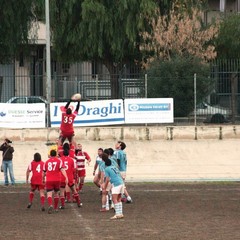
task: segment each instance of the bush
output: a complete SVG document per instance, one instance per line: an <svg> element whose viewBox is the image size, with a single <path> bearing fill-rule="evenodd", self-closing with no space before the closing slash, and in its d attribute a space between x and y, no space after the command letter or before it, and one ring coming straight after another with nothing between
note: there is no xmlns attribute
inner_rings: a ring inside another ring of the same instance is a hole
<svg viewBox="0 0 240 240"><path fill-rule="evenodd" d="M208 64L201 62L198 58L190 57L181 57L177 56L169 60L162 61L160 60L153 62L149 67L147 71L148 77L148 98L174 98L174 117L184 117L188 115L194 108L194 73L196 73L197 78L197 103L201 102L211 91L211 81L209 77L210 72L210 68Z"/></svg>

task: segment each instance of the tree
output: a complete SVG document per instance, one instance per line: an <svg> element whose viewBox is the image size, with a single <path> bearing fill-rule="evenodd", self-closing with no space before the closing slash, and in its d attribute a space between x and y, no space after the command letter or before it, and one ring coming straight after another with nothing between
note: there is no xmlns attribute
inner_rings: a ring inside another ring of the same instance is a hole
<svg viewBox="0 0 240 240"><path fill-rule="evenodd" d="M58 59L70 62L89 60L101 61L108 68L111 77L112 97L118 97L118 86L117 81L118 67L120 63L141 62L144 53L139 50L143 40L141 33L146 32L150 33L152 29L150 20L155 16L157 4L155 0L126 0L116 1L104 0L100 1L94 0L74 0L62 1L50 0L51 18L51 23L53 42L53 47L56 53Z"/></svg>
<svg viewBox="0 0 240 240"><path fill-rule="evenodd" d="M188 115L194 108L194 72L197 76L197 102L201 102L211 91L211 83L208 77L210 72L209 65L205 63L205 65L200 59L195 57L190 57L180 56L174 55L176 56L172 56L171 60L157 60L151 63L147 71L148 77L148 97L153 98L169 98L169 97L174 99L174 113L175 117L184 117Z"/></svg>
<svg viewBox="0 0 240 240"><path fill-rule="evenodd" d="M148 48L153 48L157 54L156 57L158 57L170 60L172 55L174 56L175 54L184 56L195 56L203 60L203 61L207 61L215 58L216 56L215 45L214 47L213 41L216 37L218 33L218 26L213 24L209 26L204 26L202 22L202 18L203 14L202 11L196 8L192 9L190 13L188 11L182 12L175 11L173 6L173 10L170 12L170 16L160 16L157 22L153 24L154 33L153 40L154 44ZM148 38L149 36L146 34Z"/></svg>
<svg viewBox="0 0 240 240"><path fill-rule="evenodd" d="M238 111L238 102L237 98L238 94L238 78L240 69L239 68L238 60L240 57L240 18L239 14L230 14L224 18L221 22L218 36L216 40L216 46L218 59L223 59L223 67L227 66L229 72L231 72L230 74L231 96L232 118L233 124L235 121L235 117ZM231 59L231 65L226 63ZM224 59L226 61L224 64Z"/></svg>
<svg viewBox="0 0 240 240"><path fill-rule="evenodd" d="M153 39L147 47L153 50L157 54L148 61L151 63L146 65L148 74L148 97L174 97L174 112L176 117L183 117L188 115L194 108L193 77L195 72L197 75L197 92L198 102L202 101L211 91L211 83L208 77L210 73L210 69L207 61L216 57L213 41L217 35L218 31L217 25L205 26L202 21L202 13L201 8L188 8L187 5L181 5L179 0L178 3L173 5L169 15L159 16L158 21L153 23L154 34ZM146 38L152 38L147 33Z"/></svg>
<svg viewBox="0 0 240 240"><path fill-rule="evenodd" d="M218 36L216 40L216 46L217 54L218 58L228 58L232 59L236 58L240 58L240 15L238 14L233 14L229 15L221 21L220 26L219 32Z"/></svg>
<svg viewBox="0 0 240 240"><path fill-rule="evenodd" d="M27 45L29 41L29 31L31 28L32 24L36 21L36 17L34 13L34 9L38 1L28 0L14 1L16 0L0 0L0 6L1 4L0 13L0 63L8 62L15 58L15 56L18 52L23 50Z"/></svg>

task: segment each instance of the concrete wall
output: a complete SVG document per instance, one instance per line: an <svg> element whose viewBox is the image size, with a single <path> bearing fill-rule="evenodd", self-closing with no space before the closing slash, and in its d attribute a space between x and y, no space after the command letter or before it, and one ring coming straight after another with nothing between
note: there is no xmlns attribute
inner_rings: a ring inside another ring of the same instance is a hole
<svg viewBox="0 0 240 240"><path fill-rule="evenodd" d="M110 147L114 148L115 142L120 139L124 141L127 145L126 151L128 158L128 164L127 181L177 181L212 180L238 180L240 175L240 150L239 146L240 132L240 126L227 126L203 126L195 128L190 126L184 127L153 126L145 127L87 127L75 128L76 138L77 142L81 142L85 151L89 153L92 159L92 163L87 168L87 181L92 181L92 171L97 152L98 147L106 148ZM43 160L47 160L48 144L52 143L58 136L58 129L51 128L47 129L0 129L0 137L3 141L6 137L13 141L13 145L15 149L14 156L14 171L17 182L21 182L25 181L25 173L28 165L32 159L35 152L39 152L42 156ZM3 173L0 180L2 183L3 177Z"/></svg>

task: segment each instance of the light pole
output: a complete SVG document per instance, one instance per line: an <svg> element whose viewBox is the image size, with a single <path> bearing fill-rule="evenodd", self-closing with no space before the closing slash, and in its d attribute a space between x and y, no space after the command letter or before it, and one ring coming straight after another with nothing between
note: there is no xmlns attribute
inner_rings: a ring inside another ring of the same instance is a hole
<svg viewBox="0 0 240 240"><path fill-rule="evenodd" d="M195 72L194 77L194 118L195 134L195 140L197 140L197 119L196 112L197 96L197 77Z"/></svg>
<svg viewBox="0 0 240 240"><path fill-rule="evenodd" d="M50 29L49 10L49 0L45 0L45 7L46 25L46 90L47 108L47 127L51 126L50 125L50 112L51 94L51 65L50 46Z"/></svg>

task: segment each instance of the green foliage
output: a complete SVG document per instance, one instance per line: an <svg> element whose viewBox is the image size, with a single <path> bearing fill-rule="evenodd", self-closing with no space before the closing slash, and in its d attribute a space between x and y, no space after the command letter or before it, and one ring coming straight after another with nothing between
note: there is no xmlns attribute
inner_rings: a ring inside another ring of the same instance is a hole
<svg viewBox="0 0 240 240"><path fill-rule="evenodd" d="M197 101L200 102L210 93L211 87L210 79L208 78L210 71L209 67L206 63L202 63L199 59L192 57L183 57L175 56L169 61L163 61L159 60L152 63L149 68L147 72L148 76L148 97L153 98L174 98L174 113L175 117L184 117L188 115L194 108L194 73L196 73L197 79Z"/></svg>
<svg viewBox="0 0 240 240"><path fill-rule="evenodd" d="M223 19L223 20L220 25L220 28L218 37L216 41L216 45L217 53L219 58L229 58L231 59L236 58L240 58L240 15L238 14L232 14Z"/></svg>
<svg viewBox="0 0 240 240"><path fill-rule="evenodd" d="M94 0L75 0L63 1L51 0L51 20L50 18L53 33L52 35L54 44L54 48L57 54L58 58L67 61L92 60L100 59L115 62L138 60L142 58L140 48L140 44L143 42L141 34L146 31L151 32L151 26L150 21L154 15L156 8L156 2L153 0L124 0L118 1L104 0L100 1Z"/></svg>
<svg viewBox="0 0 240 240"><path fill-rule="evenodd" d="M0 7L1 5L0 12L0 62L6 62L10 61L14 58L16 53L24 48L28 42L28 34L32 24L35 19L35 15L33 13L34 6L37 5L38 0L32 1L34 0L23 0L19 1L13 0L0 0Z"/></svg>

